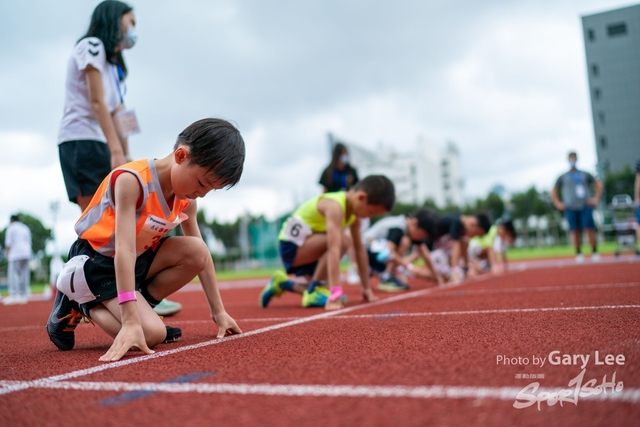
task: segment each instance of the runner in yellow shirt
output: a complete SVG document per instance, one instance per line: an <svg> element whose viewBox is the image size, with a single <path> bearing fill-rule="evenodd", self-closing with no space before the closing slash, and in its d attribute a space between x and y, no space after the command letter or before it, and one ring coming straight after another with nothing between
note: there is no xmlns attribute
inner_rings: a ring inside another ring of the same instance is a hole
<svg viewBox="0 0 640 427"><path fill-rule="evenodd" d="M306 307L324 307L329 310L342 308L345 302L340 281L340 260L351 242L345 230L349 226L357 261L363 296L366 301L376 300L369 281L368 257L361 238L361 219L383 214L391 210L395 201L395 192L393 184L387 177L380 175L372 175L361 180L349 190L323 194L308 201L302 205L284 222L279 237L279 251L287 272L277 271L260 295L260 306L266 307L273 296L278 297L287 291L303 294L302 305ZM296 283L288 279L287 273L306 278L307 283Z"/></svg>
<svg viewBox="0 0 640 427"><path fill-rule="evenodd" d="M489 271L495 274L503 272L507 270L507 259L506 250L508 246L512 245L517 235L512 220L507 221L497 221L484 236L475 237L470 240L468 249L469 263L469 275L475 275L485 273Z"/></svg>

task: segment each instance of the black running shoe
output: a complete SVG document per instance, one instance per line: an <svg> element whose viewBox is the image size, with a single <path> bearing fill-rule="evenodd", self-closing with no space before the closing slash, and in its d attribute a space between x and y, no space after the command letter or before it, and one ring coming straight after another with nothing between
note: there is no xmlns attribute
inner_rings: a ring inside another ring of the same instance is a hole
<svg viewBox="0 0 640 427"><path fill-rule="evenodd" d="M167 334L165 339L162 343L169 343L174 342L179 340L182 334L182 333L181 329L176 327L166 326Z"/></svg>
<svg viewBox="0 0 640 427"><path fill-rule="evenodd" d="M46 326L48 335L51 341L61 350L70 350L74 347L75 341L74 333L75 329L81 320L83 316L76 303L72 301L65 295L61 292L57 292L53 307Z"/></svg>

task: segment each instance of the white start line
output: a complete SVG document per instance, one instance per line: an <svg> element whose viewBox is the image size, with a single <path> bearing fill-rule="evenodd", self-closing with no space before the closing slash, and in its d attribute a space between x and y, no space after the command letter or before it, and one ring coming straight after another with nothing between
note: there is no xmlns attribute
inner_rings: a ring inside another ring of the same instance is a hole
<svg viewBox="0 0 640 427"><path fill-rule="evenodd" d="M445 399L492 399L514 401L522 389L514 387L484 387L435 385L427 386L399 386L333 385L258 384L200 383L159 383L105 382L36 380L27 382L11 381L0 381L1 386L11 388L11 387L87 391L131 392L138 391L161 393L237 394L244 395L311 397L339 397L384 398ZM579 399L601 401L617 401L635 403L640 402L640 389L625 389L618 392L601 393L583 397ZM537 392L551 395L558 392L558 389L538 388Z"/></svg>

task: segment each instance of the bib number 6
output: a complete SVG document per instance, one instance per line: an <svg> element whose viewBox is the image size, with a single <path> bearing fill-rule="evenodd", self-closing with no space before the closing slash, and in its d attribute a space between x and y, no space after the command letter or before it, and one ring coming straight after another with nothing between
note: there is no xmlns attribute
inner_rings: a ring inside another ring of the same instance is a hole
<svg viewBox="0 0 640 427"><path fill-rule="evenodd" d="M307 237L312 233L311 228L299 218L289 217L285 224L284 235L287 241L291 242L298 246L302 246Z"/></svg>

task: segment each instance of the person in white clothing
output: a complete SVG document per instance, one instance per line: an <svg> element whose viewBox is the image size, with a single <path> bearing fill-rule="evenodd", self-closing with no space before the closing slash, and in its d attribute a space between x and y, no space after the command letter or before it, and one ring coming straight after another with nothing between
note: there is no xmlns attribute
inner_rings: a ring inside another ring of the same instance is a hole
<svg viewBox="0 0 640 427"><path fill-rule="evenodd" d="M69 200L77 205L84 211L102 181L112 169L129 161L128 139L123 133L120 118L124 109L124 80L127 74L127 68L121 51L133 46L138 37L134 34L135 18L132 8L126 4L118 1L107 0L99 4L94 10L88 31L77 43L68 62L66 84L64 112L58 135L60 161Z"/></svg>
<svg viewBox="0 0 640 427"><path fill-rule="evenodd" d="M19 215L12 215L10 218L10 223L6 230L5 237L5 247L8 264L8 274L9 296L3 300L3 304L19 304L26 303L30 294L30 272L29 263L32 253L32 237L30 229L20 221Z"/></svg>
<svg viewBox="0 0 640 427"><path fill-rule="evenodd" d="M58 138L60 163L69 200L79 205L80 209L84 212L100 184L111 170L130 161L128 141L128 135L137 132L138 127L134 112L124 109L125 79L128 73L122 51L133 47L137 40L135 29L136 22L132 7L120 1L108 0L102 2L94 9L88 31L77 43L68 62L64 112L59 131ZM164 316L178 313L182 307L179 303L163 300L157 307L157 313Z"/></svg>

